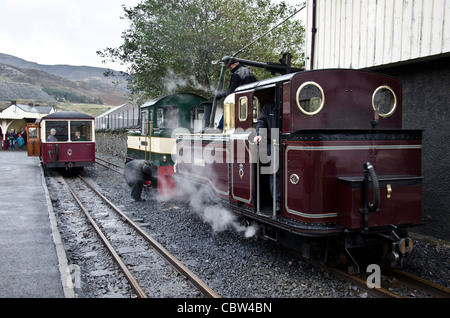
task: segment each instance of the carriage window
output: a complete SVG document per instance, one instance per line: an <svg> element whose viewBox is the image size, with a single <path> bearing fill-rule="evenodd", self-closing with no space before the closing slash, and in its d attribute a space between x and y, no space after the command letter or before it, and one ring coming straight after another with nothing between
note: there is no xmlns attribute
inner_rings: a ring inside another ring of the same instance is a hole
<svg viewBox="0 0 450 318"><path fill-rule="evenodd" d="M148 133L148 125L147 127L148 121L148 111L146 110L142 111L141 112L141 135L147 135Z"/></svg>
<svg viewBox="0 0 450 318"><path fill-rule="evenodd" d="M301 85L297 91L296 98L297 104L300 110L305 114L310 116L318 114L322 109L324 105L325 99L323 90L320 85L314 82L306 82Z"/></svg>
<svg viewBox="0 0 450 318"><path fill-rule="evenodd" d="M70 126L71 141L92 141L92 122L90 121L71 121Z"/></svg>
<svg viewBox="0 0 450 318"><path fill-rule="evenodd" d="M56 139L56 141L65 142L63 141L68 141L68 122L66 121L46 121L46 136L47 140L48 138L51 134L51 129L55 129L56 132L54 136ZM54 138L53 141L55 141Z"/></svg>
<svg viewBox="0 0 450 318"><path fill-rule="evenodd" d="M28 132L28 139L36 139L40 138L38 136L38 131L37 127L29 127Z"/></svg>
<svg viewBox="0 0 450 318"><path fill-rule="evenodd" d="M177 128L179 125L179 111L177 107L166 107L164 108L157 108L156 119L156 127L161 128Z"/></svg>
<svg viewBox="0 0 450 318"><path fill-rule="evenodd" d="M381 86L376 89L373 95L372 100L372 104L374 111L378 111L379 115L382 117L388 117L392 115L395 111L397 105L397 101L396 96L392 89L387 86Z"/></svg>
<svg viewBox="0 0 450 318"><path fill-rule="evenodd" d="M239 120L242 121L242 122L247 120L248 112L248 106L247 97L240 97L239 100Z"/></svg>

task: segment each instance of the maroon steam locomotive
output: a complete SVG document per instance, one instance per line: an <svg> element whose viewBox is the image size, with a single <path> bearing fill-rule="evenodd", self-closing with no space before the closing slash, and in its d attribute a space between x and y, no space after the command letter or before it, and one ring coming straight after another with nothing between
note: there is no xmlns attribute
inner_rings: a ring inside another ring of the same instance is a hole
<svg viewBox="0 0 450 318"><path fill-rule="evenodd" d="M421 164L422 130L402 130L402 85L394 78L376 73L342 69L331 69L291 73L241 86L224 100L224 131L207 131L203 133L181 133L177 135L175 178L178 184L187 183L207 189L212 198L249 220L258 223L266 237L300 251L307 257L314 257L333 265L348 264L357 271L360 263L387 260L393 266L400 265L413 248L413 242L408 236L408 228L421 224L422 186ZM277 129L271 131L271 139L258 146L254 141L256 122L265 100L275 104ZM277 182L281 182L282 193L281 210L277 209L274 200ZM281 171L281 177L277 180L276 171ZM270 179L274 181L271 194Z"/></svg>

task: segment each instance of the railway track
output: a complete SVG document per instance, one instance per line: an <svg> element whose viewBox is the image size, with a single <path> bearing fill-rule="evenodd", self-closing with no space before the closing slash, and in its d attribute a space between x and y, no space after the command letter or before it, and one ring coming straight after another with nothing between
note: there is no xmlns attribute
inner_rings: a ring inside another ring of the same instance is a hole
<svg viewBox="0 0 450 318"><path fill-rule="evenodd" d="M160 244L149 235L135 222L93 187L85 178L79 176L70 179L61 177L63 181L82 210L84 214L117 264L138 297L144 298L149 297L159 297L153 292L156 283L158 289L167 292L173 290L174 294L164 295L164 297L198 297L198 291L205 297L212 298L220 298L217 294L191 271L172 255ZM137 279L134 269L126 264L130 262L122 258L133 259L130 263L139 268L138 275L147 279ZM141 242L130 245L128 238L137 236L141 237ZM127 234L116 235L114 233L119 232L118 227L128 228L120 231ZM173 275L173 269L167 269L169 263L180 275ZM162 272L166 273L164 277L158 277ZM184 286L180 295L179 286ZM102 205L102 210L97 208ZM153 282L149 281L149 276Z"/></svg>
<svg viewBox="0 0 450 318"><path fill-rule="evenodd" d="M350 282L373 297L378 298L406 298L410 297L445 298L450 298L450 290L442 286L433 283L421 278L399 270L394 270L386 268L382 268L383 279L381 288L368 288L367 279L360 276L351 275L344 271L319 264L314 261L314 266L322 266L326 270L341 278ZM101 165L119 173L123 173L123 168L115 164L103 159L99 159L102 161ZM122 168L122 172L121 170L117 168Z"/></svg>
<svg viewBox="0 0 450 318"><path fill-rule="evenodd" d="M376 287L368 283L368 278L362 278L362 275L355 275L349 274L345 271L327 266L324 266L324 268L335 275L344 279L352 283L369 294L373 297L378 298L450 298L450 289L397 269L395 269L380 267L380 286ZM369 283L373 283L371 279Z"/></svg>
<svg viewBox="0 0 450 318"><path fill-rule="evenodd" d="M351 275L344 271L334 268L324 267L324 269L345 280L350 282L373 297L378 298L408 298L412 297L431 298L450 298L450 289L447 288L421 278L399 270L394 270L386 268L381 269L383 279L380 288L369 288L367 282L367 278L361 278L364 276L359 276ZM118 170L119 166L103 159L99 159L103 162L101 165L119 173L123 173L123 167L122 171ZM315 263L316 266L324 266L320 264Z"/></svg>
<svg viewBox="0 0 450 318"><path fill-rule="evenodd" d="M123 174L124 170L124 166L123 165L119 165L98 157L96 157L96 163L107 168L112 170L120 174Z"/></svg>

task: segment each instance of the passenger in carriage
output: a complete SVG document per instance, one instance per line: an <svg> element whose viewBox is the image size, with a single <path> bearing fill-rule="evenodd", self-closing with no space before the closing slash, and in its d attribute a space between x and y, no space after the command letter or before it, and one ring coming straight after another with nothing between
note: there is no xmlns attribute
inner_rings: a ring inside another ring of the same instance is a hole
<svg viewBox="0 0 450 318"><path fill-rule="evenodd" d="M49 142L56 142L58 141L56 137L55 138L56 130L57 129L53 128L50 131L50 135L48 136L46 141Z"/></svg>
<svg viewBox="0 0 450 318"><path fill-rule="evenodd" d="M86 141L86 137L82 136L81 137L81 133L78 129L75 133L75 137L74 137L73 141Z"/></svg>
<svg viewBox="0 0 450 318"><path fill-rule="evenodd" d="M254 137L254 141L256 144L260 144L263 138L263 134L261 134L260 129L265 128L267 132L267 153L270 159L271 156L272 144L270 141L272 140L271 136L272 128L277 128L276 114L275 103L265 99L257 121L256 130L256 136ZM279 212L281 211L282 186L281 181L281 169L278 168L276 175L276 211ZM273 197L273 174L270 174L270 188L271 194ZM281 161L277 160L278 164Z"/></svg>

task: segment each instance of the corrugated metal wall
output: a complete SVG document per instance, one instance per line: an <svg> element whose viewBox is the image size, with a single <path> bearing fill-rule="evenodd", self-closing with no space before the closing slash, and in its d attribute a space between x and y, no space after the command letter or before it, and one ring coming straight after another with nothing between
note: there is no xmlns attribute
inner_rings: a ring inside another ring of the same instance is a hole
<svg viewBox="0 0 450 318"><path fill-rule="evenodd" d="M313 69L334 68L352 68L356 69L383 65L441 54L450 52L450 0L317 0L316 32L314 62ZM311 50L312 8L313 0L308 0L307 27L307 57L311 58ZM310 64L307 59L306 67L310 69Z"/></svg>

